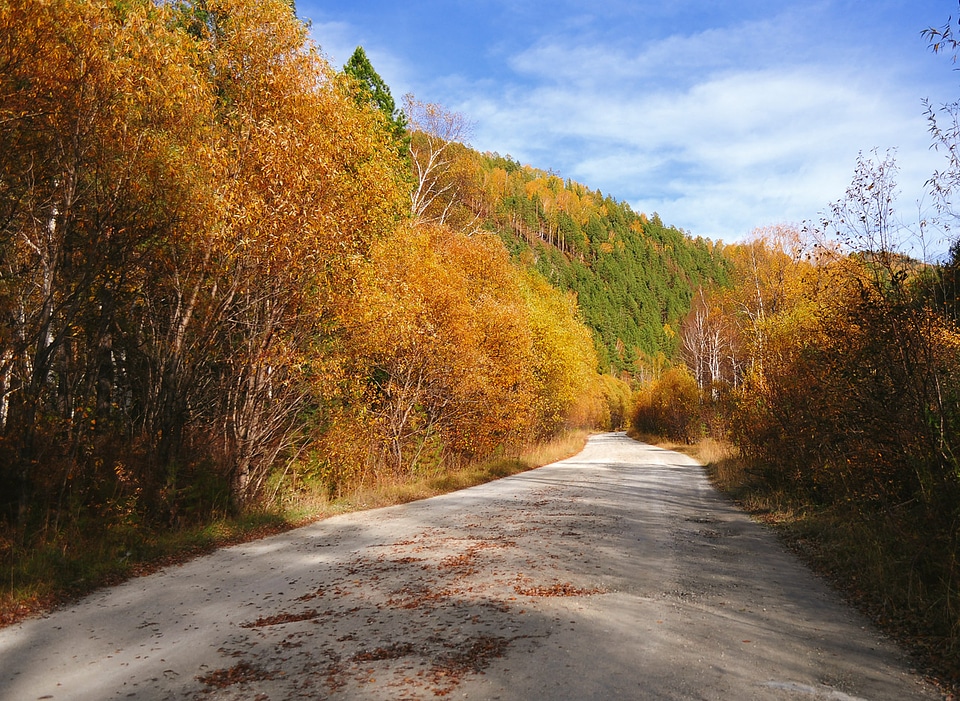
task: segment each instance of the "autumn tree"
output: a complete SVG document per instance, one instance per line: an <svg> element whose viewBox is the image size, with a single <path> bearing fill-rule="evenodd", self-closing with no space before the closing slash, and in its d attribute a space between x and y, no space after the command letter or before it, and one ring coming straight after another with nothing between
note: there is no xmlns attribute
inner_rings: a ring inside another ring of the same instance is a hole
<svg viewBox="0 0 960 701"><path fill-rule="evenodd" d="M575 298L550 286L539 274L529 272L521 278L527 310L527 315L533 347L531 362L535 385L533 405L536 413L535 438L546 438L556 434L560 429L571 423L591 426L601 423L614 423L621 419L624 407L618 405L614 392L605 393L602 387L594 387L598 363L592 336L580 320ZM579 405L595 390L600 400L594 414ZM577 417L573 416L579 409L585 415Z"/></svg>
<svg viewBox="0 0 960 701"><path fill-rule="evenodd" d="M737 339L741 348L731 348L731 362L735 362L762 386L769 364L780 363L784 349L779 340L787 338L800 327L804 317L805 287L813 271L808 254L810 247L797 229L787 226L775 226L756 230L746 242L730 246L726 252L732 265L734 285L728 292L719 291L716 298L732 328L731 339Z"/></svg>
<svg viewBox="0 0 960 701"><path fill-rule="evenodd" d="M921 511L938 508L940 495L954 493L957 471L952 435L957 418L954 351L959 337L953 323L928 303L922 282L928 277L927 269L895 249L902 229L894 214L895 168L890 158L874 161L861 157L845 197L833 205L818 230L816 244L801 256L782 246L772 248L752 242L732 253L740 274L736 281L752 366L739 389L730 425L743 453L762 465L769 482L827 504L846 497L869 509L885 504L915 503Z"/></svg>
<svg viewBox="0 0 960 701"><path fill-rule="evenodd" d="M466 139L470 126L462 114L451 112L438 104L418 101L410 94L405 99L405 110L411 131L409 150L414 180L411 195L411 210L416 220L446 223L452 208L456 206L464 181L460 174L461 142Z"/></svg>
<svg viewBox="0 0 960 701"><path fill-rule="evenodd" d="M853 182L843 201L832 208L835 217L824 222L823 231L834 231L841 245L831 258L831 265L840 271L850 291L842 311L853 338L863 337L837 354L857 364L860 387L848 397L858 413L868 421L862 428L870 427L864 438L875 446L892 442L905 448L912 459L901 464L891 446L880 451L887 455L876 467L890 470L897 481L928 505L937 491L953 485L960 474L954 426L958 418L956 372L953 349L960 339L954 321L929 303L923 286L930 278L925 267L897 250L897 240L903 229L894 216L896 166L890 157L877 161L858 159ZM844 374L850 376L849 366Z"/></svg>
<svg viewBox="0 0 960 701"><path fill-rule="evenodd" d="M49 4L9 3L0 10L4 31L0 49L0 174L1 222L0 443L6 514L24 515L33 498L85 500L102 506L104 491L152 516L173 518L198 469L229 486L237 503L254 499L276 457L303 442L298 412L317 400L324 363L317 350L330 316L330 291L340 288L374 239L392 226L403 211L407 175L380 118L357 104L344 83L322 60L303 26L284 2L85 3L61 0Z"/></svg>
<svg viewBox="0 0 960 701"><path fill-rule="evenodd" d="M0 201L3 313L0 427L3 437L5 495L18 495L21 520L32 494L63 495L69 483L91 485L104 476L87 472L101 462L86 460L122 421L134 419L129 393L138 385L126 363L125 334L138 323L135 299L165 253L160 243L208 207L209 187L204 174L209 153L204 136L210 114L201 79L192 69L192 40L170 29L172 9L140 1L123 6L62 0L44 5L32 2L8 2L0 11L4 39L0 43Z"/></svg>
<svg viewBox="0 0 960 701"><path fill-rule="evenodd" d="M725 315L722 309L723 294L720 290L710 295L702 287L697 290L691 310L681 326L681 354L702 392L706 392L716 399L721 384L736 385L738 369L736 341L733 336L732 320Z"/></svg>
<svg viewBox="0 0 960 701"><path fill-rule="evenodd" d="M311 348L328 312L327 292L349 281L356 263L379 233L386 232L398 215L403 179L400 158L386 146L390 137L370 111L358 107L307 39L306 29L282 3L251 3L228 0L206 6L219 14L213 55L217 92L226 97L221 119L226 129L227 180L222 197L223 216L215 238L223 278L217 282L217 302L223 313L219 336L224 374L219 380L216 434L223 437L224 459L231 465L233 486L240 499L255 495L275 457L288 446L297 413L307 399Z"/></svg>
<svg viewBox="0 0 960 701"><path fill-rule="evenodd" d="M632 421L633 427L641 432L665 437L670 439L688 443L697 440L703 433L701 413L701 395L695 379L688 369L682 365L677 365L666 370L660 377L641 388L636 399Z"/></svg>
<svg viewBox="0 0 960 701"><path fill-rule="evenodd" d="M345 308L344 324L351 337L348 355L354 360L354 376L363 379L364 412L368 410L391 471L417 470L425 454L455 459L473 459L498 446L513 447L525 436L531 421L532 388L532 341L517 276L498 240L488 236L467 236L433 224L409 224L383 240L373 249L373 263Z"/></svg>

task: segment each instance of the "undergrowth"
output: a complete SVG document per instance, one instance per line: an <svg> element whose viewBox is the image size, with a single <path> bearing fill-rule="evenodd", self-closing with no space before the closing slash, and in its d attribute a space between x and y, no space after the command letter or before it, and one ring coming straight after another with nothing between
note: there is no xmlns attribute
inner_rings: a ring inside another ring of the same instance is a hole
<svg viewBox="0 0 960 701"><path fill-rule="evenodd" d="M458 469L405 479L386 479L351 490L334 499L318 490L312 493L276 494L273 503L233 516L220 514L196 525L173 528L148 528L135 520L92 527L89 523L28 533L0 529L0 626L8 625L29 616L41 613L99 588L204 554L223 546L254 540L339 514L410 502L454 491L538 467L577 454L585 444L587 431L571 432L551 442L529 448L516 458L499 458Z"/></svg>

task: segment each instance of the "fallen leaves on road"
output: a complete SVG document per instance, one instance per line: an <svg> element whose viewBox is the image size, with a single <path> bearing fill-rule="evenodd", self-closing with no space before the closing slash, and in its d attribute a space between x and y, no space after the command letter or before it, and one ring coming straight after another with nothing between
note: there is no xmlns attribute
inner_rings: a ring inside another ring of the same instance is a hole
<svg viewBox="0 0 960 701"><path fill-rule="evenodd" d="M248 628L255 628L269 626L314 619L321 615L315 610L312 609L307 611L296 613L285 612L272 616L258 618L257 621L241 623L239 627Z"/></svg>
<svg viewBox="0 0 960 701"><path fill-rule="evenodd" d="M215 670L205 675L200 675L196 677L198 681L211 688L225 688L237 684L274 679L273 673L244 661L242 661L229 668Z"/></svg>
<svg viewBox="0 0 960 701"><path fill-rule="evenodd" d="M414 649L411 643L396 643L386 647L378 647L373 650L368 651L364 650L353 655L351 659L355 662L365 662L396 659L413 654Z"/></svg>
<svg viewBox="0 0 960 701"><path fill-rule="evenodd" d="M606 593L605 589L596 587L586 588L578 587L569 582L558 582L551 585L526 585L530 580L522 574L517 577L517 582L513 587L515 592L520 595L532 597L572 597L587 596Z"/></svg>
<svg viewBox="0 0 960 701"><path fill-rule="evenodd" d="M434 696L448 696L459 684L464 676L471 673L482 673L492 659L502 657L511 641L503 637L479 635L461 644L448 653L439 656L434 662L427 676L434 685Z"/></svg>
<svg viewBox="0 0 960 701"><path fill-rule="evenodd" d="M327 571L284 606L280 601L257 601L260 617L238 625L251 632L234 636L222 652L248 661L199 677L206 699L217 688L232 687L221 697L226 701L255 698L260 692L273 698L278 688L295 689L298 698L365 698L379 688L399 700L451 696L467 677L486 673L496 659L504 657L521 638L527 641L524 652L538 644L537 639L550 635L549 611L563 602L518 601L518 597L582 597L606 593L602 587L562 577L560 554L544 546L546 535L579 532L586 515L570 511L569 499L560 513L543 506L534 512L518 511L515 520L470 521L470 535L441 528L424 529L411 536L376 542L358 550L340 565L335 575ZM320 597L328 610L303 609ZM271 674L258 665L285 673L267 684ZM515 619L522 615L525 620L523 636ZM517 573L527 562L531 576Z"/></svg>

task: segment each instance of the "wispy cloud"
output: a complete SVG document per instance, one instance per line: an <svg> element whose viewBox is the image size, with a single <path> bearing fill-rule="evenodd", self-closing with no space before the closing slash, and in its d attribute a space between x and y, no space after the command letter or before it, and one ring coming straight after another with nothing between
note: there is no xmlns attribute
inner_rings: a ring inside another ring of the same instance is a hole
<svg viewBox="0 0 960 701"><path fill-rule="evenodd" d="M764 224L814 219L845 192L858 152L896 147L905 209L913 208L938 158L931 152L921 99L949 81L927 79L931 64L918 33L923 27L945 20L930 0L916 4L882 3L868 7L832 0L799 3L786 0L721 4L698 0L671 3L615 0L588 8L575 0L518 3L496 0L440 6L432 0L414 0L401 8L385 1L361 6L331 0L318 15L330 18L337 4L353 24L335 22L314 28L319 42L341 64L361 42L397 97L408 91L463 113L475 125L471 144L571 177L696 234L733 240Z"/></svg>
<svg viewBox="0 0 960 701"><path fill-rule="evenodd" d="M640 48L573 43L568 36L552 43L545 39L512 58L516 84L497 91L471 91L460 106L477 120L476 146L486 149L495 144L536 165L551 168L648 210L653 208L667 215L667 220L700 234L728 239L740 237L762 224L811 218L844 193L858 152L897 146L907 155L902 174L908 198L916 199L934 161L926 151L925 126L919 96L892 84L881 68L850 63L852 55L809 52L810 61L785 63L765 45L754 49L760 37L770 37L769 22L756 22L734 30L702 32L688 37L672 36Z"/></svg>

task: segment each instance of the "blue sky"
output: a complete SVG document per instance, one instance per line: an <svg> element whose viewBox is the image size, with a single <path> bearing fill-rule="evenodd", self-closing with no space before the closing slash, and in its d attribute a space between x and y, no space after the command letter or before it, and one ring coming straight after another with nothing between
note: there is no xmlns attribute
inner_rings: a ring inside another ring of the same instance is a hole
<svg viewBox="0 0 960 701"><path fill-rule="evenodd" d="M920 33L926 27L943 25L960 8L955 0L779 2L775 0L574 1L570 0L298 0L298 15L312 22L312 36L333 66L341 67L357 45L362 45L399 102L405 92L463 114L473 126L467 142L479 151L493 151L580 182L697 235L734 242L761 226L814 220L845 193L858 153L895 148L899 167L900 211L909 223L928 202L922 185L943 158L931 151L922 99L938 104L960 98L960 75L947 57L932 55Z"/></svg>

